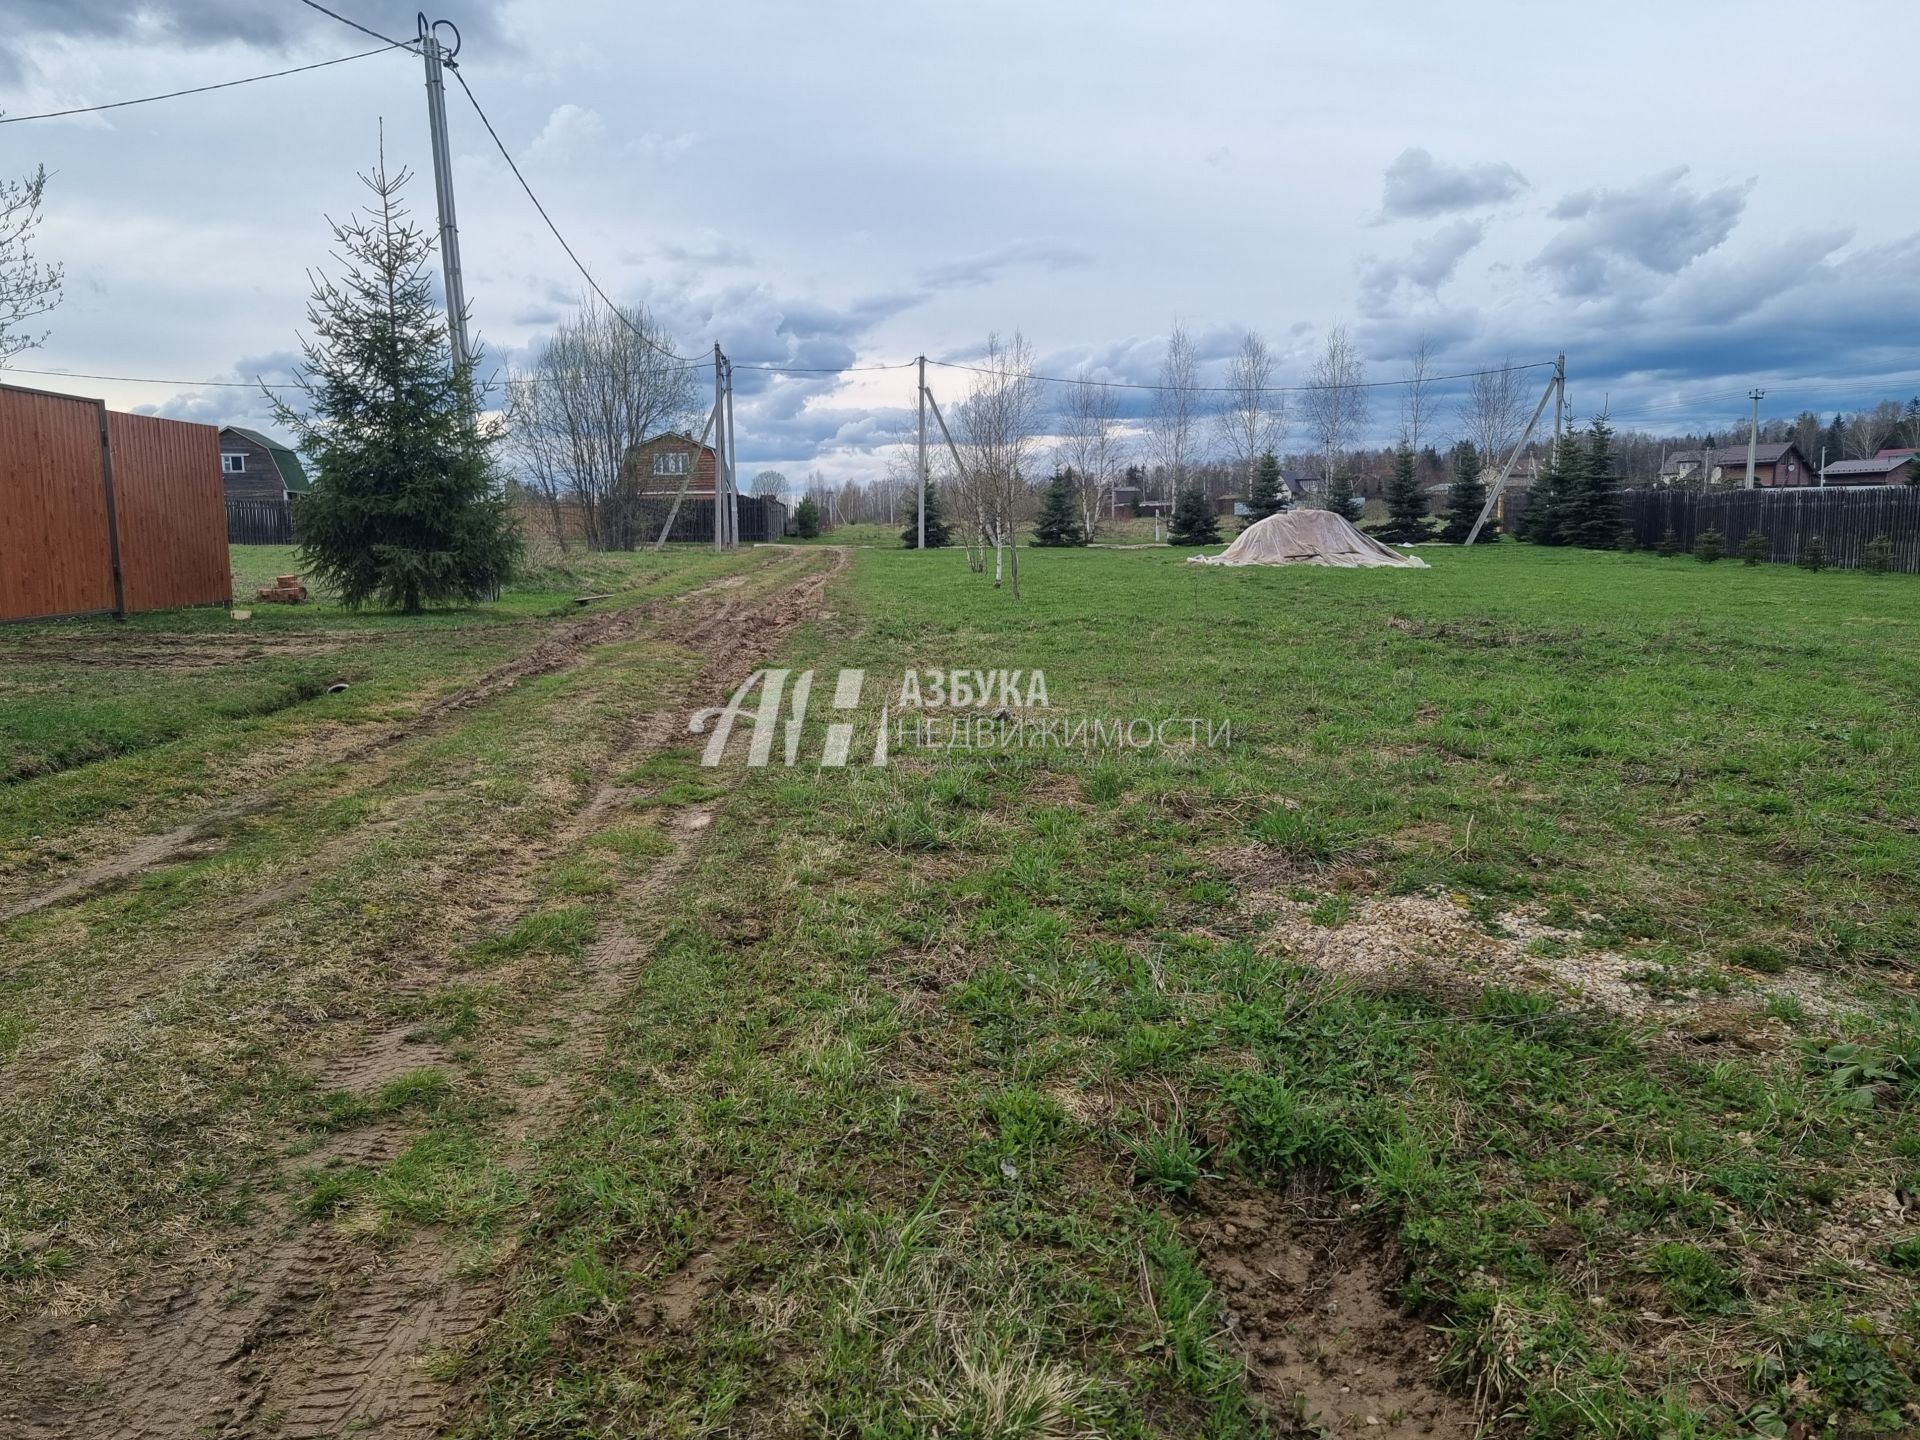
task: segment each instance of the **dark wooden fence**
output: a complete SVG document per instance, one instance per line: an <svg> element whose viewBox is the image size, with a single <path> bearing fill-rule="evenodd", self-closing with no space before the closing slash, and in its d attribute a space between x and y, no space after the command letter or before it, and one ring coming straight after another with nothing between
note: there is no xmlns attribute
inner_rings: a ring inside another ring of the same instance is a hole
<svg viewBox="0 0 1920 1440"><path fill-rule="evenodd" d="M228 498L225 503L228 542L232 544L288 545L294 542L292 503L286 500Z"/></svg>
<svg viewBox="0 0 1920 1440"><path fill-rule="evenodd" d="M1853 568L1861 563L1867 542L1885 534L1893 544L1892 568L1920 574L1920 488L1903 486L1835 488L1786 487L1714 492L1628 491L1621 494L1623 515L1640 546L1655 547L1670 527L1684 550L1691 550L1699 535L1712 528L1721 531L1729 555L1736 554L1749 533L1757 531L1767 538L1769 560L1782 563L1796 561L1808 539L1820 538L1830 564Z"/></svg>
<svg viewBox="0 0 1920 1440"><path fill-rule="evenodd" d="M742 495L738 497L739 511L739 538L742 544L779 540L785 532L788 508L779 500ZM714 505L711 496L689 495L682 499L668 542L712 543L714 535ZM646 545L657 539L671 506L671 498L647 497L637 508L637 528Z"/></svg>
<svg viewBox="0 0 1920 1440"><path fill-rule="evenodd" d="M108 411L102 401L0 385L0 621L108 612L123 613L231 601L231 578L220 514L222 487L216 427Z"/></svg>

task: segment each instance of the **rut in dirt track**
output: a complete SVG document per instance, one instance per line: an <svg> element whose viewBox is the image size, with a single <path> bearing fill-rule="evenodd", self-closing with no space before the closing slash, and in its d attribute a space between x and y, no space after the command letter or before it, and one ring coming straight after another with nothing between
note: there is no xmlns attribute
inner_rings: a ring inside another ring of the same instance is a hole
<svg viewBox="0 0 1920 1440"><path fill-rule="evenodd" d="M413 1438L437 1433L445 1417L446 1391L431 1361L469 1347L498 1302L489 1282L459 1279L456 1260L434 1230L410 1231L384 1249L326 1222L303 1222L277 1202L249 1233L217 1254L182 1261L111 1318L92 1325L59 1321L1 1339L28 1344L36 1357L33 1396L15 1410L0 1401L0 1432L35 1437L86 1435L125 1440L180 1440L272 1434L310 1439L347 1433ZM607 773L678 738L688 710L722 700L793 628L819 613L827 587L849 562L847 551L833 551L831 564L764 598L736 599L720 591L697 592L670 638L702 655L702 664L679 708L636 716L607 764ZM530 1013L481 1060L488 1083L508 1088L544 1026L564 1006L573 1069L597 1052L609 1011L643 971L656 937L649 929L662 897L690 865L711 814L703 805L667 817L670 850L615 899L624 912L649 917L606 935L589 950L581 982L542 1013ZM436 1050L390 1030L342 1039L322 1084L350 1084L447 1060ZM557 1129L575 1098L569 1086L556 1082L530 1092L517 1089L505 1139L514 1143ZM397 1155L408 1137L391 1122L352 1131L303 1162L378 1165ZM584 834L623 797L618 785L604 779L553 844ZM571 631L571 651L626 635L632 626L600 622ZM514 669L519 678L568 663L565 652L552 648ZM501 669L474 688L473 704L513 683ZM438 975L400 976L397 988L432 988Z"/></svg>
<svg viewBox="0 0 1920 1440"><path fill-rule="evenodd" d="M685 596L598 614L556 625L540 641L456 692L429 703L404 723L368 739L352 738L346 749L327 756L328 764L364 765L375 762L382 753L462 712L492 700L526 680L568 669L590 647L624 639L672 612L739 585L747 576L736 576L693 591ZM263 811L275 804L276 791L265 787L223 802L171 830L145 838L124 851L87 866L56 883L0 909L0 924L137 878L150 870L191 854L221 827ZM828 568L806 577L782 594L795 604L811 603L830 578L846 567L848 552L835 548ZM732 607L723 604L719 614L695 618L686 642L713 641L721 617L732 618ZM759 630L775 639L787 626L760 626ZM721 648L752 650L744 636ZM792 552L775 548L768 552L783 558Z"/></svg>

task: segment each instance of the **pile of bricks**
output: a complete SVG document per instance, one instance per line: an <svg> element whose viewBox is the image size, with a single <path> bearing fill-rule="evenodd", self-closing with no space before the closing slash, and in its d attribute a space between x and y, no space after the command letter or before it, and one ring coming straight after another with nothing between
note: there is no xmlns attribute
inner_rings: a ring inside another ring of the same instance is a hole
<svg viewBox="0 0 1920 1440"><path fill-rule="evenodd" d="M308 600L310 594L297 575L278 575L273 585L259 588L256 592L256 597L259 601L271 603L298 604Z"/></svg>

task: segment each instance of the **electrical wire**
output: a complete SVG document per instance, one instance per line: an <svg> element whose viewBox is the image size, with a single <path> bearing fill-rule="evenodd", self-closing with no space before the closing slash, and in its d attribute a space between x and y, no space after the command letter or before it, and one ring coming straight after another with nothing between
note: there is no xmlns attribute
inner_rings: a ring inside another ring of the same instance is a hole
<svg viewBox="0 0 1920 1440"><path fill-rule="evenodd" d="M13 374L58 378L143 384L166 385L184 388L298 389L303 387L293 382L190 380L101 374L5 366L0 368L0 382L4 382L6 376Z"/></svg>
<svg viewBox="0 0 1920 1440"><path fill-rule="evenodd" d="M1361 382L1351 385L1315 385L1241 387L1235 386L1201 386L1181 387L1135 382L1103 381L1035 374L1017 377L1044 383L1070 385L1089 384L1100 388L1142 391L1168 391L1183 388L1190 393L1244 393L1248 387L1262 394L1308 393L1329 390L1397 388L1414 382L1405 379ZM1423 385L1553 367L1556 361L1541 361L1422 378ZM943 368L981 374L1000 374L984 367L928 359L927 364Z"/></svg>
<svg viewBox="0 0 1920 1440"><path fill-rule="evenodd" d="M628 317L622 307L612 300L580 259L527 181L458 68L447 64L511 172L572 263L594 292L635 335L656 352L691 369L710 364L710 360L681 355L662 345Z"/></svg>
<svg viewBox="0 0 1920 1440"><path fill-rule="evenodd" d="M303 73L385 53L393 49L410 48L399 42L391 42L383 47L337 58L259 75L132 99L28 115L0 117L0 125L19 123L93 113L215 91Z"/></svg>
<svg viewBox="0 0 1920 1440"><path fill-rule="evenodd" d="M299 0L302 4L349 27L373 38L383 40L390 46L413 50L417 41L400 41L374 30L311 0Z"/></svg>

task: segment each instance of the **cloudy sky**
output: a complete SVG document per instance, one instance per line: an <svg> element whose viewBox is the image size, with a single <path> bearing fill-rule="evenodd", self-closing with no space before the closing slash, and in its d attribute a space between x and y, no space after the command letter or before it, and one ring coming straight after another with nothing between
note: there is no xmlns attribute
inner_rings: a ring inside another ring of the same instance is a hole
<svg viewBox="0 0 1920 1440"><path fill-rule="evenodd" d="M1176 317L1216 365L1251 326L1281 353L1281 379L1298 382L1330 325L1349 324L1377 380L1397 378L1416 339L1430 336L1447 371L1567 353L1572 404L1636 427L1728 426L1759 383L1770 415L1920 393L1920 191L1911 182L1920 5L1623 2L1598 10L1506 3L1319 5L1192 0L989 0L908 6L853 0L663 7L599 0L445 0L464 33L461 70L575 249L613 295L650 306L690 352L719 340L738 363L830 367L977 356L989 331L1024 330L1048 373L1151 382ZM329 265L324 217L354 207L384 117L389 160L429 169L420 61L396 52L261 84L96 115L0 126L0 172L53 171L41 250L69 270L49 344L19 366L187 381L285 376L315 266ZM12 0L0 57L0 107L15 115L115 100L351 54L372 42L292 0ZM477 330L497 364L525 357L584 288L456 89L449 100L467 286ZM866 477L910 421L910 371L783 377L741 370L739 423L745 463ZM248 390L17 378L195 419L260 420ZM336 0L329 7L388 34L411 36L414 13L381 0ZM961 396L965 374L934 370L935 391ZM430 221L433 189L423 174L412 203ZM1373 407L1385 440L1395 408L1385 394Z"/></svg>

